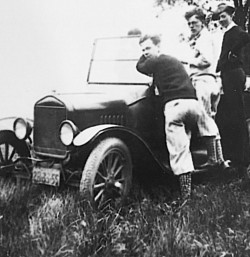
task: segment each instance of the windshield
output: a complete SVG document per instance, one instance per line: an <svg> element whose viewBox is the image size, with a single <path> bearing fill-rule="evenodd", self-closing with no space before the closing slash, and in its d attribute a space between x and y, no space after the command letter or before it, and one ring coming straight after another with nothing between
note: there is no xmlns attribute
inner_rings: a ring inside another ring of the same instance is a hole
<svg viewBox="0 0 250 257"><path fill-rule="evenodd" d="M152 80L151 78L138 72L136 69L136 64L141 53L139 45L139 37L121 37L119 38L108 38L98 39L95 41L92 58L91 59L88 77L88 83L111 84L149 84Z"/></svg>

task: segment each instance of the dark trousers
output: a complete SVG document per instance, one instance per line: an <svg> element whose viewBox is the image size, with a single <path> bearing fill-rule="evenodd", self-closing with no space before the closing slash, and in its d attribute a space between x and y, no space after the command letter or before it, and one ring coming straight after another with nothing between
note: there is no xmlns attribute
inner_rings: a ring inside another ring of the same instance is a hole
<svg viewBox="0 0 250 257"><path fill-rule="evenodd" d="M246 121L243 94L243 92L246 80L246 76L243 70L239 68L240 69L231 70L227 72L222 72L221 75L222 83L224 94L221 98L218 108L216 119L217 124L220 132L222 145L224 156L226 159L230 159L235 165L247 165L249 161L249 140Z"/></svg>

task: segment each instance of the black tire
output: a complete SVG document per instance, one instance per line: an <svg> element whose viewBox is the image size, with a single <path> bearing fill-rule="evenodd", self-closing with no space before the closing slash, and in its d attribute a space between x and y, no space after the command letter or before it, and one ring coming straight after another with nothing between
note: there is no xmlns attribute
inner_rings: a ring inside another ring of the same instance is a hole
<svg viewBox="0 0 250 257"><path fill-rule="evenodd" d="M85 199L90 200L95 207L99 208L109 203L121 204L128 194L131 188L132 180L132 162L130 153L128 148L119 138L106 138L99 143L90 154L85 165L80 184L80 189Z"/></svg>
<svg viewBox="0 0 250 257"><path fill-rule="evenodd" d="M16 161L21 157L30 157L30 152L27 146L26 142L24 142L18 139L12 131L2 130L4 131L0 131L0 176L11 178L12 175L16 173L16 174L20 173L21 178L22 177L30 176L30 174L31 160L24 158L23 161Z"/></svg>

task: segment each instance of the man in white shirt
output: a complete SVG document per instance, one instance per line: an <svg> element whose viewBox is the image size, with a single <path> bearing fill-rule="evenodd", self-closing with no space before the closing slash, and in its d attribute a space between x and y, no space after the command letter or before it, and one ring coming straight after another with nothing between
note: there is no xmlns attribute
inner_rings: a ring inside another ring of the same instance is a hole
<svg viewBox="0 0 250 257"><path fill-rule="evenodd" d="M198 100L210 117L214 118L216 112L221 90L220 85L216 82L215 69L215 50L214 41L212 36L205 26L206 16L201 8L195 8L190 11L186 12L185 17L188 23L191 34L187 41L191 51L191 56L186 61L189 66L189 71L192 82L196 90ZM227 167L229 162L225 162L222 151L219 133L213 137L207 138L206 142L208 151L208 161L204 166L210 165L213 166L220 163Z"/></svg>

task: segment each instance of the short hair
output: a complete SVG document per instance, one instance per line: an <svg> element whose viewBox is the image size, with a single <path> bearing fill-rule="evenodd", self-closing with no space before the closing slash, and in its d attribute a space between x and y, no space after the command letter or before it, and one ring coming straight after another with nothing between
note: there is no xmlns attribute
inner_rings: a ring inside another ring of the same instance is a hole
<svg viewBox="0 0 250 257"><path fill-rule="evenodd" d="M185 15L185 19L188 20L193 16L197 16L195 17L200 20L203 23L205 23L206 19L206 15L201 8L197 7L191 10L186 12Z"/></svg>
<svg viewBox="0 0 250 257"><path fill-rule="evenodd" d="M212 18L212 20L219 20L219 16L222 12L226 12L228 15L233 16L235 11L235 8L226 4L227 3L221 3L217 6L217 10L213 13Z"/></svg>
<svg viewBox="0 0 250 257"><path fill-rule="evenodd" d="M146 35L142 35L139 41L139 44L141 44L145 41L149 39L153 42L154 45L158 45L161 41L161 39L160 35L156 35L144 34Z"/></svg>
<svg viewBox="0 0 250 257"><path fill-rule="evenodd" d="M223 6L220 8L220 13L225 12L228 14L232 16L234 14L235 10L235 8L231 6L227 5Z"/></svg>

